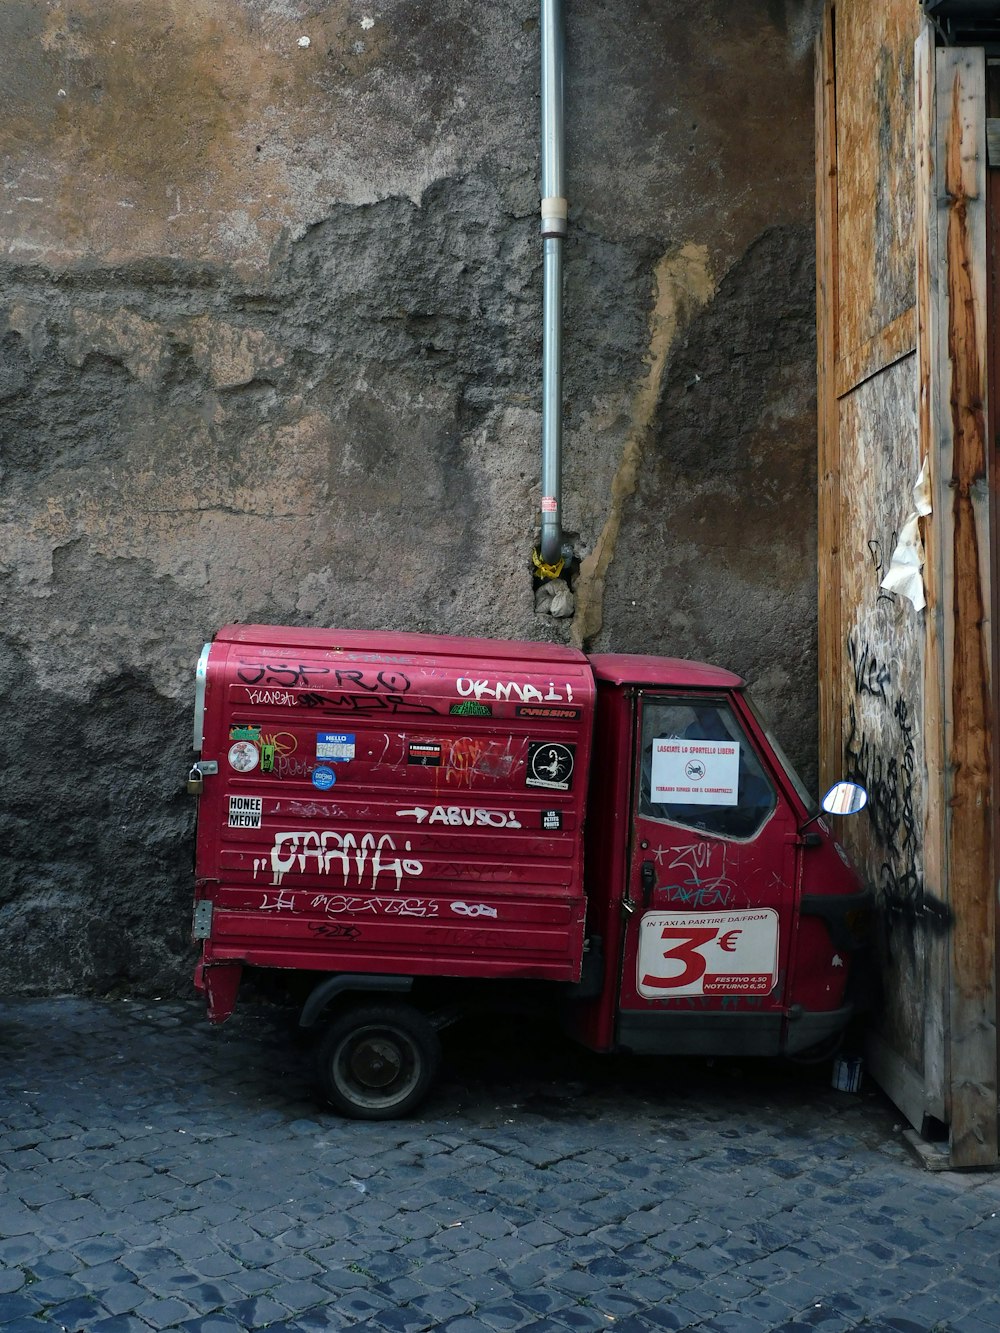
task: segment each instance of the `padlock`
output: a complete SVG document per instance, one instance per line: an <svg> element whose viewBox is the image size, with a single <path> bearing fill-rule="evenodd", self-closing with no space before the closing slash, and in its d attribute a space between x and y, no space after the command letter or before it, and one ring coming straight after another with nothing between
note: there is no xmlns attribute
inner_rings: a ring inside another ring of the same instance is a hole
<svg viewBox="0 0 1000 1333"><path fill-rule="evenodd" d="M187 791L189 795L199 796L203 793L204 781L202 773L197 764L194 764L190 770L187 781Z"/></svg>

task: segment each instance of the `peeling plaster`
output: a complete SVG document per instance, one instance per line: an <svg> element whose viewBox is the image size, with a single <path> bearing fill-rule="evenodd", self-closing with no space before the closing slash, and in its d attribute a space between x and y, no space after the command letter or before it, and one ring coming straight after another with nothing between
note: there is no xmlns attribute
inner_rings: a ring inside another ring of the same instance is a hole
<svg viewBox="0 0 1000 1333"><path fill-rule="evenodd" d="M652 426L671 349L694 312L709 302L715 289L709 268L708 247L687 241L678 251L664 255L656 265L654 277L654 302L649 316L647 352L645 356L646 374L637 385L632 398L631 419L619 463L611 485L610 503L605 523L592 551L583 559L574 588L577 603L571 633L574 645L585 648L600 631L603 623L603 603L606 574L614 556L626 502L635 491L645 449Z"/></svg>

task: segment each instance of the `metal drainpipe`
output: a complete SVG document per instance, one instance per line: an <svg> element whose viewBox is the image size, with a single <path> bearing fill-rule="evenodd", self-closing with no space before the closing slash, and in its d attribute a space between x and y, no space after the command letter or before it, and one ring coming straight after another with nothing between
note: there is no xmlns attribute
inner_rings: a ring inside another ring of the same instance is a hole
<svg viewBox="0 0 1000 1333"><path fill-rule="evenodd" d="M567 234L568 205L564 193L564 128L563 93L564 42L561 0L541 0L541 98L542 108L541 181L541 235L543 239L543 348L541 499L541 525L538 560L550 569L560 564L563 557L561 513L562 394L562 332L563 242Z"/></svg>

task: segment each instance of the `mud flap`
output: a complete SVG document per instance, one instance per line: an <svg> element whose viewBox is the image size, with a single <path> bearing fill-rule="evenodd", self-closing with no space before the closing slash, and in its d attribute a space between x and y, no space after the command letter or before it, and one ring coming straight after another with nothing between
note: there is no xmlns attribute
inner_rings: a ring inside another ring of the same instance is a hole
<svg viewBox="0 0 1000 1333"><path fill-rule="evenodd" d="M207 1015L210 1022L221 1023L227 1020L234 1011L242 973L242 963L207 964L199 963L196 968L195 979L196 988L205 992L207 1000Z"/></svg>

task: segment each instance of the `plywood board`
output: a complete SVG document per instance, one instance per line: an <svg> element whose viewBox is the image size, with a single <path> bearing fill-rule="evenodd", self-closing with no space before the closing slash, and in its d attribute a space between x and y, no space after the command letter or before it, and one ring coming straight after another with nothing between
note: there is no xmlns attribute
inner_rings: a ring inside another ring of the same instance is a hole
<svg viewBox="0 0 1000 1333"><path fill-rule="evenodd" d="M924 625L922 615L904 598L880 588L904 522L913 508L912 492L919 470L917 360L912 354L869 379L840 401L842 626L843 720L843 774L862 783L870 793L866 813L844 825L843 834L877 893L883 930L883 965L887 1003L882 1023L882 1039L922 1078L924 1055L924 984L929 897L925 889L922 843L925 800L923 734Z"/></svg>
<svg viewBox="0 0 1000 1333"><path fill-rule="evenodd" d="M837 129L839 308L838 313L838 357L854 357L868 344L873 357L863 373L879 369L879 335L915 304L914 248L913 49L923 23L919 0L838 0L836 7L836 123Z"/></svg>

